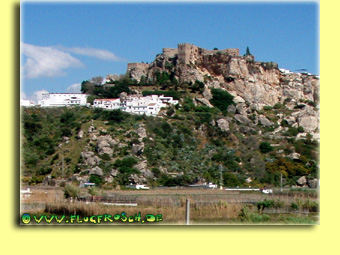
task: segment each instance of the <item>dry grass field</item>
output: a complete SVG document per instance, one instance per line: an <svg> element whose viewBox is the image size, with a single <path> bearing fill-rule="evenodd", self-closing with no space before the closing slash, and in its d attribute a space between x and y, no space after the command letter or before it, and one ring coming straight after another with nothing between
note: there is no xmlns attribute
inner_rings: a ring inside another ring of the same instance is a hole
<svg viewBox="0 0 340 255"><path fill-rule="evenodd" d="M186 208L186 199L190 200L190 224L318 224L318 193L314 191L291 191L275 192L269 195L258 192L248 192L217 190L197 189L167 189L133 190L104 191L92 201L72 201L65 199L63 189L31 187L32 195L21 199L21 213L56 215L78 215L82 217L94 215L115 215L125 212L127 216L134 216L140 212L142 217L148 214L157 215L162 215L162 221L156 223L164 225L185 224ZM80 190L83 195L88 194L86 189ZM116 224L123 223L117 220ZM118 203L126 205L116 205Z"/></svg>

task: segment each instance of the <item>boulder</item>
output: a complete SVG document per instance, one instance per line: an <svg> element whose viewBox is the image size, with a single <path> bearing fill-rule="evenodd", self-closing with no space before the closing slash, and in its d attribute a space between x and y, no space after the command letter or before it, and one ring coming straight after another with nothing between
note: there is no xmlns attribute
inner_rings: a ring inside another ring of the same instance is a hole
<svg viewBox="0 0 340 255"><path fill-rule="evenodd" d="M143 153L144 149L144 143L142 142L138 144L133 144L132 147L132 154L138 156Z"/></svg>
<svg viewBox="0 0 340 255"><path fill-rule="evenodd" d="M197 101L201 103L206 106L211 107L209 108L213 108L213 105L209 102L210 101L204 98L197 98L196 96L196 101Z"/></svg>
<svg viewBox="0 0 340 255"><path fill-rule="evenodd" d="M108 177L104 177L104 181L108 183L112 183L114 180L115 179L111 176L106 176Z"/></svg>
<svg viewBox="0 0 340 255"><path fill-rule="evenodd" d="M235 115L236 111L236 107L232 104L233 105L229 105L227 108L227 111L230 113L234 113Z"/></svg>
<svg viewBox="0 0 340 255"><path fill-rule="evenodd" d="M235 98L234 96L233 102L237 104L240 103L245 103L245 100L241 97L240 96L236 96Z"/></svg>
<svg viewBox="0 0 340 255"><path fill-rule="evenodd" d="M236 106L236 113L243 115L247 115L247 107L245 103L238 103Z"/></svg>
<svg viewBox="0 0 340 255"><path fill-rule="evenodd" d="M64 136L63 139L66 145L67 144L68 144L70 139L69 138L69 137Z"/></svg>
<svg viewBox="0 0 340 255"><path fill-rule="evenodd" d="M312 116L307 116L309 117L303 117L299 119L299 126L303 127L306 132L311 132L315 131L318 127L318 119L316 117Z"/></svg>
<svg viewBox="0 0 340 255"><path fill-rule="evenodd" d="M135 166L136 169L141 172L142 175L148 178L153 178L154 176L152 172L147 168L147 161L145 160L138 162Z"/></svg>
<svg viewBox="0 0 340 255"><path fill-rule="evenodd" d="M85 161L85 163L91 166L98 165L100 162L101 161L99 157L97 156L92 156L94 157L87 158Z"/></svg>
<svg viewBox="0 0 340 255"><path fill-rule="evenodd" d="M293 153L288 156L288 157L292 159L299 159L300 158L300 154L295 152Z"/></svg>
<svg viewBox="0 0 340 255"><path fill-rule="evenodd" d="M106 153L110 155L112 155L113 151L112 147L117 144L119 142L109 136L99 136L97 140L96 149L99 155Z"/></svg>
<svg viewBox="0 0 340 255"><path fill-rule="evenodd" d="M77 135L77 139L82 139L84 134L84 131L82 130L80 130Z"/></svg>
<svg viewBox="0 0 340 255"><path fill-rule="evenodd" d="M114 81L119 80L119 76L116 74L110 74L106 75L106 82L110 82Z"/></svg>
<svg viewBox="0 0 340 255"><path fill-rule="evenodd" d="M96 156L94 156L94 152L90 151L84 151L86 152L81 152L81 156L84 160L85 164L92 166L99 164L100 160L100 158Z"/></svg>
<svg viewBox="0 0 340 255"><path fill-rule="evenodd" d="M285 117L284 120L288 122L287 123L290 125L292 125L296 122L296 118L293 116L288 116L290 117Z"/></svg>
<svg viewBox="0 0 340 255"><path fill-rule="evenodd" d="M221 119L217 120L217 125L221 130L227 132L225 131L229 131L229 124L227 120L225 119Z"/></svg>
<svg viewBox="0 0 340 255"><path fill-rule="evenodd" d="M306 176L304 176L300 177L297 181L297 183L299 186L303 186L307 184L307 181Z"/></svg>
<svg viewBox="0 0 340 255"><path fill-rule="evenodd" d="M147 137L146 130L144 127L140 126L137 130L137 132L138 136L142 139L146 137Z"/></svg>
<svg viewBox="0 0 340 255"><path fill-rule="evenodd" d="M247 184L248 183L251 183L252 182L252 178L250 177L249 177L245 180Z"/></svg>
<svg viewBox="0 0 340 255"><path fill-rule="evenodd" d="M99 176L103 176L103 170L99 167L97 166L95 167L90 170L90 174L95 174Z"/></svg>
<svg viewBox="0 0 340 255"><path fill-rule="evenodd" d="M309 188L311 188L316 189L318 186L318 179L316 178L312 180L308 180L307 185L308 183Z"/></svg>
<svg viewBox="0 0 340 255"><path fill-rule="evenodd" d="M213 98L213 97L210 90L206 85L202 94L205 99L210 100Z"/></svg>
<svg viewBox="0 0 340 255"><path fill-rule="evenodd" d="M240 114L237 114L233 117L241 124L250 124L251 122L252 121L245 116Z"/></svg>
<svg viewBox="0 0 340 255"><path fill-rule="evenodd" d="M259 114L258 119L262 126L268 127L273 125L273 123L267 119L264 115L260 115Z"/></svg>
<svg viewBox="0 0 340 255"><path fill-rule="evenodd" d="M88 133L91 133L95 131L95 128L92 124L88 129Z"/></svg>
<svg viewBox="0 0 340 255"><path fill-rule="evenodd" d="M112 175L110 176L116 177L118 175L119 171L120 170L114 169L112 169L110 173Z"/></svg>

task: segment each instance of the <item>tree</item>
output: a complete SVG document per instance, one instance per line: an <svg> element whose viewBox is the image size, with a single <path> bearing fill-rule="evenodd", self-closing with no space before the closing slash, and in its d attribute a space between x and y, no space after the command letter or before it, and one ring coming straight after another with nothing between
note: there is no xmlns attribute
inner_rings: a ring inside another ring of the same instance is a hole
<svg viewBox="0 0 340 255"><path fill-rule="evenodd" d="M242 184L238 178L237 175L231 172L227 172L223 174L223 180L224 186L231 187L236 187L241 185Z"/></svg>
<svg viewBox="0 0 340 255"><path fill-rule="evenodd" d="M233 96L226 91L219 89L213 89L211 90L213 98L209 102L222 111L223 111L227 110L228 106L232 104L233 104Z"/></svg>
<svg viewBox="0 0 340 255"><path fill-rule="evenodd" d="M248 45L246 49L246 54L244 55L248 56L251 55Z"/></svg>
<svg viewBox="0 0 340 255"><path fill-rule="evenodd" d="M265 142L261 142L260 146L259 147L260 151L263 153L267 153L273 151L273 147L269 144L271 143Z"/></svg>
<svg viewBox="0 0 340 255"><path fill-rule="evenodd" d="M72 198L74 199L78 197L80 192L80 189L76 186L71 184L67 184L64 189L64 194L65 198Z"/></svg>
<svg viewBox="0 0 340 255"><path fill-rule="evenodd" d="M102 83L104 79L104 78L100 76L96 76L92 78L91 78L90 82L94 84L95 85L102 85Z"/></svg>

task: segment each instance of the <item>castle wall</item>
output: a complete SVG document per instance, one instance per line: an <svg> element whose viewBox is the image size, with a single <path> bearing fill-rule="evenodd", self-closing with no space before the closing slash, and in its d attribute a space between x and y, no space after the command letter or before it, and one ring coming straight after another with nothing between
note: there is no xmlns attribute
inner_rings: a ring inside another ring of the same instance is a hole
<svg viewBox="0 0 340 255"><path fill-rule="evenodd" d="M162 52L164 56L167 56L165 57L171 58L176 57L174 56L178 54L178 49L170 48L163 48L163 52Z"/></svg>
<svg viewBox="0 0 340 255"><path fill-rule="evenodd" d="M127 70L129 71L133 69L143 70L147 70L149 66L149 64L143 63L128 63L128 65Z"/></svg>
<svg viewBox="0 0 340 255"><path fill-rule="evenodd" d="M231 49L226 49L226 53L229 55L234 56L239 56L239 49L235 48L229 48Z"/></svg>

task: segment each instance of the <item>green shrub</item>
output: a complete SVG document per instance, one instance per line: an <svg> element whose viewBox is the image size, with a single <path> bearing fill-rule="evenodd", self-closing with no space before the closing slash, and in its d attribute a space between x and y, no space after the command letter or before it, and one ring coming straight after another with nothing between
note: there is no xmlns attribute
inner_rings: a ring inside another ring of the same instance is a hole
<svg viewBox="0 0 340 255"><path fill-rule="evenodd" d="M121 160L122 159L117 159L115 163L114 162L114 166L118 168L123 167L130 167L130 168L134 166L134 165L138 163L137 162L136 158L131 157L127 157L125 158Z"/></svg>
<svg viewBox="0 0 340 255"><path fill-rule="evenodd" d="M280 103L278 103L274 105L273 108L275 109L279 109L283 107L284 106Z"/></svg>
<svg viewBox="0 0 340 255"><path fill-rule="evenodd" d="M263 153L267 153L273 151L273 147L271 146L269 142L261 142L260 146L259 147L259 148L262 154Z"/></svg>
<svg viewBox="0 0 340 255"><path fill-rule="evenodd" d="M223 182L225 186L230 187L236 187L241 185L242 183L238 178L236 174L229 172L227 172L223 174Z"/></svg>
<svg viewBox="0 0 340 255"><path fill-rule="evenodd" d="M94 185L100 186L104 181L101 176L100 176L96 174L91 174L90 177L89 182L94 183L96 184Z"/></svg>
<svg viewBox="0 0 340 255"><path fill-rule="evenodd" d="M80 191L79 187L76 186L71 184L66 184L65 188L64 189L64 197L67 198L73 198L73 199L78 197L80 193Z"/></svg>
<svg viewBox="0 0 340 255"><path fill-rule="evenodd" d="M52 168L48 167L42 167L37 171L37 175L46 175L51 173L52 172Z"/></svg>
<svg viewBox="0 0 340 255"><path fill-rule="evenodd" d="M223 112L224 111L226 111L229 105L234 104L233 99L234 97L226 91L225 91L221 89L213 89L211 90L213 98L210 100L211 104Z"/></svg>
<svg viewBox="0 0 340 255"><path fill-rule="evenodd" d="M303 133L304 132L304 128L301 126L300 125L297 129L298 133Z"/></svg>
<svg viewBox="0 0 340 255"><path fill-rule="evenodd" d="M242 222L255 223L259 223L266 222L270 220L270 216L269 216L265 214L260 214L253 212L246 206L242 208L240 213L239 216Z"/></svg>
<svg viewBox="0 0 340 255"><path fill-rule="evenodd" d="M272 110L274 108L271 106L264 106L263 109L266 110Z"/></svg>

